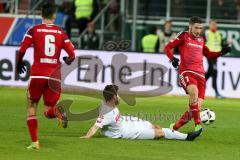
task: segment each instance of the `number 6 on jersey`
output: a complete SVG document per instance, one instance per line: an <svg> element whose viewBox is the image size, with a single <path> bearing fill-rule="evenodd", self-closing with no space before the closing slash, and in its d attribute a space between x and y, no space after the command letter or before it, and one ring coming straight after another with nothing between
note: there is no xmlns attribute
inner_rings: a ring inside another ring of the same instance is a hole
<svg viewBox="0 0 240 160"><path fill-rule="evenodd" d="M55 43L55 37L52 35L46 35L45 38L45 55L50 56L54 56L55 52L55 46L54 41Z"/></svg>

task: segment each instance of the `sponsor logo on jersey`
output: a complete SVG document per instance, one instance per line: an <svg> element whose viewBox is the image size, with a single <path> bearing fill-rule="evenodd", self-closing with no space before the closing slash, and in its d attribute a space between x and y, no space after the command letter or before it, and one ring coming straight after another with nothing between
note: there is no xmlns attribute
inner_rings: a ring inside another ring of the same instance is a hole
<svg viewBox="0 0 240 160"><path fill-rule="evenodd" d="M201 45L191 43L187 43L188 46L196 47L202 49L204 47Z"/></svg>
<svg viewBox="0 0 240 160"><path fill-rule="evenodd" d="M118 122L120 118L120 114L119 114L115 117L115 121Z"/></svg>
<svg viewBox="0 0 240 160"><path fill-rule="evenodd" d="M37 32L41 32L52 33L56 33L61 34L63 33L59 30L47 29L37 29Z"/></svg>

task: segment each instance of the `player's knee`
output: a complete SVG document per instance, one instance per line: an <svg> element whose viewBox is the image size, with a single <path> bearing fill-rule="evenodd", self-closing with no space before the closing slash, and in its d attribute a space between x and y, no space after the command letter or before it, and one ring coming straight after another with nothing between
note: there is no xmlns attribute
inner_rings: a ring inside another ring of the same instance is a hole
<svg viewBox="0 0 240 160"><path fill-rule="evenodd" d="M162 129L155 129L155 139L158 139L164 137L164 133Z"/></svg>
<svg viewBox="0 0 240 160"><path fill-rule="evenodd" d="M29 104L27 111L27 116L37 115L36 114L37 106L36 108L33 104L32 106L30 105Z"/></svg>
<svg viewBox="0 0 240 160"><path fill-rule="evenodd" d="M28 103L28 108L36 108L38 103L38 102L39 101L35 100L29 98L27 99Z"/></svg>
<svg viewBox="0 0 240 160"><path fill-rule="evenodd" d="M192 85L188 86L188 92L190 96L194 97L198 97L198 89L196 85Z"/></svg>
<svg viewBox="0 0 240 160"><path fill-rule="evenodd" d="M155 129L161 129L163 128L159 125L152 125L152 128Z"/></svg>

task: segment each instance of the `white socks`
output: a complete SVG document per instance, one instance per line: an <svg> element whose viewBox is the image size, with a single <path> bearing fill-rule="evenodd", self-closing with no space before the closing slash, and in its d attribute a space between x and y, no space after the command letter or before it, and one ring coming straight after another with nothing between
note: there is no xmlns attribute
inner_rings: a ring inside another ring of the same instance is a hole
<svg viewBox="0 0 240 160"><path fill-rule="evenodd" d="M172 130L168 128L162 128L163 131L165 135L164 138L169 139L186 140L185 139L187 138L187 134L184 134L174 130Z"/></svg>

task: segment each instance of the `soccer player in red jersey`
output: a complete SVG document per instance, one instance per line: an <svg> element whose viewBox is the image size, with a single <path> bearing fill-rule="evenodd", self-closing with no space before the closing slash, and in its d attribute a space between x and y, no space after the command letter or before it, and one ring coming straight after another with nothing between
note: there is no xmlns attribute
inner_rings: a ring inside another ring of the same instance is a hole
<svg viewBox="0 0 240 160"><path fill-rule="evenodd" d="M48 2L43 4L42 9L42 24L34 26L27 31L20 47L17 60L17 70L19 74L24 73L26 70L25 65L23 61L23 57L28 47L33 45L34 49L34 61L32 67L31 65L30 78L27 93L28 106L27 111L27 124L31 138L32 142L27 148L30 149L39 149L38 132L38 123L36 115L37 105L42 95L43 97L45 111L44 113L47 118L57 118L64 129L67 125L66 115L63 110L56 107L56 104L60 97L61 91L58 89L54 89L48 84L49 80L53 81L60 86L61 79L60 72L61 63L60 62L60 55L62 48L67 52L68 56L63 58L66 64L70 65L75 58L74 46L68 38L66 34L62 29L57 26L53 24L56 16L56 6L52 3ZM58 72L57 76L53 78L52 74Z"/></svg>
<svg viewBox="0 0 240 160"><path fill-rule="evenodd" d="M203 29L202 21L200 17L191 17L189 23L189 31L180 32L175 39L169 42L165 47L165 52L172 63L174 68L178 69L180 83L183 88L189 96L189 110L187 110L177 122L170 125L170 128L177 130L193 118L195 123L195 130L198 130L202 128L201 124L200 115L200 110L204 100L205 94L206 83L205 78L205 72L203 66L203 56L205 56L209 59L213 59L226 54L232 50L229 46L222 48L221 52L211 52L205 44L204 38L200 35ZM179 64L179 58L174 57L172 49L178 47L180 54L180 67Z"/></svg>

